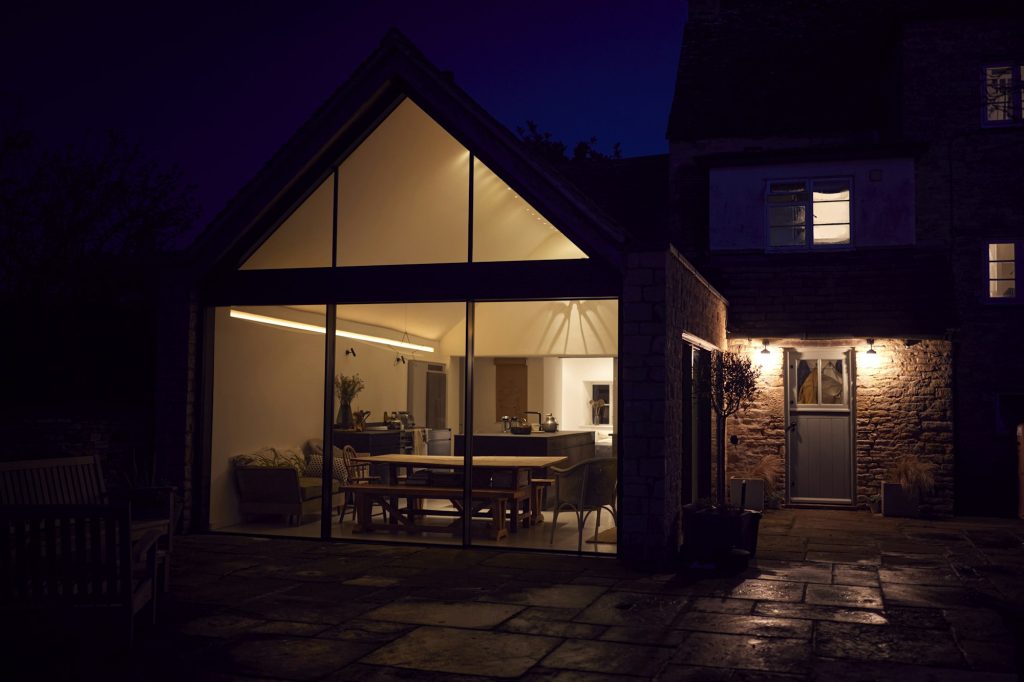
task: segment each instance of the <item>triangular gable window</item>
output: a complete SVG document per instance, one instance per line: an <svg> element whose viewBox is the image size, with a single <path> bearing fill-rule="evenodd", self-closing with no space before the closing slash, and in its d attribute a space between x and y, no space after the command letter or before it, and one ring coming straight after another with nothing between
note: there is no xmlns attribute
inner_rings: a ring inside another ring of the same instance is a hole
<svg viewBox="0 0 1024 682"><path fill-rule="evenodd" d="M469 255L469 185L470 153L409 98L402 101L338 167L337 238L336 265L341 266L364 266L467 262ZM473 159L473 260L484 262L588 258L584 253L482 162ZM332 178L328 178L243 265L242 269L331 267Z"/></svg>
<svg viewBox="0 0 1024 682"><path fill-rule="evenodd" d="M340 165L339 177L337 265L342 266L465 262L468 257L468 222L469 152L407 97Z"/></svg>
<svg viewBox="0 0 1024 682"><path fill-rule="evenodd" d="M270 236L249 258L240 268L244 270L331 267L333 176L327 178Z"/></svg>
<svg viewBox="0 0 1024 682"><path fill-rule="evenodd" d="M474 166L474 228L473 261L519 261L587 258L586 254L574 244L500 178L477 159Z"/></svg>

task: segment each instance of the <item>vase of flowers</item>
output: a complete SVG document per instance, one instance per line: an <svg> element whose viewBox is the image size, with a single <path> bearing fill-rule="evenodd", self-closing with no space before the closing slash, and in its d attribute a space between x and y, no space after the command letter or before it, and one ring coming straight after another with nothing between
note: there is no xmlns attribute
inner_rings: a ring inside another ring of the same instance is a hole
<svg viewBox="0 0 1024 682"><path fill-rule="evenodd" d="M336 425L343 429L352 429L354 424L352 408L352 403L356 395L364 389L364 383L358 374L349 376L341 374L335 377L335 390L339 405L336 421Z"/></svg>

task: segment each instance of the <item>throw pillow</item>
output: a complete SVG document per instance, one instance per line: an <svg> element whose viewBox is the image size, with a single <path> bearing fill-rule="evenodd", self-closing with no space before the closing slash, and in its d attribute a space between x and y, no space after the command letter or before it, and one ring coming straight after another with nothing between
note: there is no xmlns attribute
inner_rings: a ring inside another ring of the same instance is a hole
<svg viewBox="0 0 1024 682"><path fill-rule="evenodd" d="M335 446L332 467L333 478L337 480L343 485L348 485L348 472L343 459L341 450ZM318 478L322 476L323 466L323 455L314 453L308 456L304 472L305 476Z"/></svg>

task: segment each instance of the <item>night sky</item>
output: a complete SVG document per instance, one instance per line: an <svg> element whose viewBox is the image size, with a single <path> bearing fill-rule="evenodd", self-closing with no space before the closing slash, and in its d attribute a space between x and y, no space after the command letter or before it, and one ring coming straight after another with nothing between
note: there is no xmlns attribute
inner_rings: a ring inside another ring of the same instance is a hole
<svg viewBox="0 0 1024 682"><path fill-rule="evenodd" d="M46 144L77 141L97 131L119 129L160 162L179 164L204 209L198 226L203 226L376 47L390 26L398 27L439 68L453 71L458 85L512 131L529 118L570 145L593 134L604 152L620 141L625 157L666 152L665 134L685 16L686 0L659 0L629 4L611 0L492 2L402 2L277 2L77 3L63 9L51 4L9 3L0 12L0 59L2 63L0 125L34 131Z"/></svg>

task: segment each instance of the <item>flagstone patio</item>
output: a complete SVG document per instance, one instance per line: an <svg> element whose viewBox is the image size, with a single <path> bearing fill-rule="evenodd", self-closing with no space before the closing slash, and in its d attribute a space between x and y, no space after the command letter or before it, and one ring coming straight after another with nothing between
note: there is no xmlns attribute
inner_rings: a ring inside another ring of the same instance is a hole
<svg viewBox="0 0 1024 682"><path fill-rule="evenodd" d="M761 526L758 562L740 575L638 571L608 558L367 544L329 544L297 540L208 535L183 537L176 543L172 593L160 606L159 625L140 628L133 654L104 658L91 649L36 662L31 679L40 679L40 664L56 676L82 678L88 670L116 678L181 679L395 680L399 679L656 680L1016 680L1024 669L1024 521L990 519L922 520L884 518L864 512L781 510L767 513Z"/></svg>

